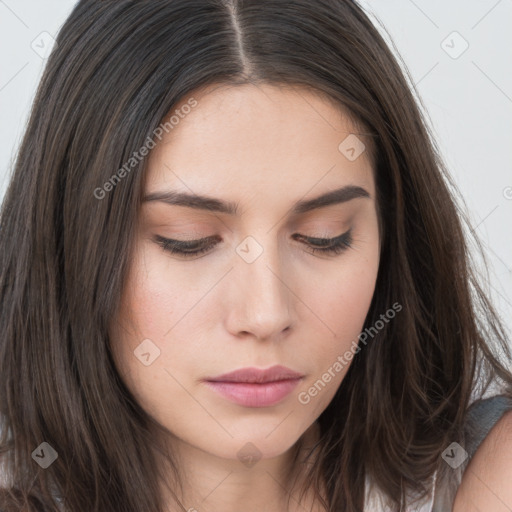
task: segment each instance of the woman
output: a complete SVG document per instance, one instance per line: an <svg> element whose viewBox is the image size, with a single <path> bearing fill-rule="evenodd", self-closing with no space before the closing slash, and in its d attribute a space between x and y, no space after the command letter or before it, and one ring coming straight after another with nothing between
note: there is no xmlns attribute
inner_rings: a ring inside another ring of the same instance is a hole
<svg viewBox="0 0 512 512"><path fill-rule="evenodd" d="M63 26L41 82L1 214L2 430L1 449L5 480L1 510L138 511L292 511L449 510L490 509L491 493L474 494L478 480L504 505L511 497L504 485L511 442L512 381L507 333L475 278L449 178L397 61L356 2L320 0L225 2L218 0L117 1L80 1ZM485 461L496 456L491 470Z"/></svg>

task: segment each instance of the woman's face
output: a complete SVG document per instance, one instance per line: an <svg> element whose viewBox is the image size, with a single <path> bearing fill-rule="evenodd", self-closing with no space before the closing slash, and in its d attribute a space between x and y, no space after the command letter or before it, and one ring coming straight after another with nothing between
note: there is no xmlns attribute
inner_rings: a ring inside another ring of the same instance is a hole
<svg viewBox="0 0 512 512"><path fill-rule="evenodd" d="M379 234L372 169L361 137L357 138L347 117L327 101L304 89L245 86L204 89L176 106L180 114L149 155L145 194L131 267L123 293L119 316L113 324L112 339L115 358L120 374L142 407L184 444L225 459L254 460L279 456L293 446L329 404L347 371L373 295L379 263ZM209 384L207 380L243 367L267 368L280 364L300 374L300 378L271 384ZM206 248L206 252L190 256L174 254L160 243L164 239L189 241L211 238L187 250ZM342 236L339 253L319 251L334 244L313 239ZM328 200L310 201L345 187L359 187L335 194ZM213 198L208 201L192 197L172 205L178 194Z"/></svg>

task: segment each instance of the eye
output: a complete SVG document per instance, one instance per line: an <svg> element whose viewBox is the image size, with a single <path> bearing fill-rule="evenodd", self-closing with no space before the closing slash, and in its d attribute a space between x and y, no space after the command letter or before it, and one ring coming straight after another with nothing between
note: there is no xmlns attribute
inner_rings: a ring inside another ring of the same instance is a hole
<svg viewBox="0 0 512 512"><path fill-rule="evenodd" d="M298 234L293 237L297 239L304 239L308 244L311 252L316 253L331 254L336 255L351 247L353 242L352 235L352 229L349 229L348 231L334 238L320 238L308 237Z"/></svg>
<svg viewBox="0 0 512 512"><path fill-rule="evenodd" d="M216 236L190 241L185 241L170 239L156 235L154 239L156 243L162 247L165 251L188 258L208 252L212 248L220 241L220 237ZM308 244L309 250L313 253L330 254L335 255L340 253L352 246L352 229L334 238L322 238L308 237L298 234L293 235L294 239L303 240Z"/></svg>
<svg viewBox="0 0 512 512"><path fill-rule="evenodd" d="M220 239L219 237L209 237L197 240L188 241L184 241L165 238L158 235L155 235L155 241L166 251L187 257L197 256L198 255L207 252L209 249L214 247Z"/></svg>

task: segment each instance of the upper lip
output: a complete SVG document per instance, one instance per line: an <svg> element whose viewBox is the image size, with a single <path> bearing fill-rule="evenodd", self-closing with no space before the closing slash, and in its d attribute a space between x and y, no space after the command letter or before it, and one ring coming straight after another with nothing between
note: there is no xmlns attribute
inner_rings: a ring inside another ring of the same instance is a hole
<svg viewBox="0 0 512 512"><path fill-rule="evenodd" d="M259 383L263 383L300 378L304 375L278 364L267 369L260 369L253 367L242 368L237 370L214 377L205 379L208 381L227 382Z"/></svg>

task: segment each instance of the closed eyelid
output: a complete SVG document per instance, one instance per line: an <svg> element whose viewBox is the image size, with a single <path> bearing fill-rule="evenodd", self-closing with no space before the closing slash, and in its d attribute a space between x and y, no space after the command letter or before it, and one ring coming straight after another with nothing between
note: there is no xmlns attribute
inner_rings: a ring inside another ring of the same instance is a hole
<svg viewBox="0 0 512 512"><path fill-rule="evenodd" d="M212 252L209 250L214 248L219 244L215 240L216 236L192 241L184 241L169 239L156 235L153 240L164 249L164 251L189 260L196 259L202 254ZM353 241L352 232L352 227L349 230L342 234L332 238L321 238L309 237L298 234L293 235L295 240L299 239L302 243L308 246L310 252L314 254L318 253L324 256L333 256L338 255L345 251L352 246Z"/></svg>
<svg viewBox="0 0 512 512"><path fill-rule="evenodd" d="M217 235L195 238L179 239L167 237L156 235L156 238L169 241L174 243L181 244L193 244L206 243L216 241L221 241L220 237ZM321 235L323 236L310 236L299 233L294 233L290 236L295 239L298 238L304 239L311 242L327 242L334 241L343 237L350 233L352 229L350 229L340 234L335 236Z"/></svg>

